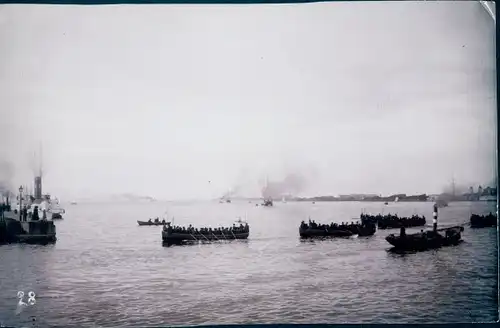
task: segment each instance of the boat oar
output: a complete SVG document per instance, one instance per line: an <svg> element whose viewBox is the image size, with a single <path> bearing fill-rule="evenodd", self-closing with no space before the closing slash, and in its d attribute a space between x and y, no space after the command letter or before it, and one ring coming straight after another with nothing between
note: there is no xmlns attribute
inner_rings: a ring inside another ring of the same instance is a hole
<svg viewBox="0 0 500 328"><path fill-rule="evenodd" d="M233 231L231 231L232 235L233 235L234 239L237 239Z"/></svg>

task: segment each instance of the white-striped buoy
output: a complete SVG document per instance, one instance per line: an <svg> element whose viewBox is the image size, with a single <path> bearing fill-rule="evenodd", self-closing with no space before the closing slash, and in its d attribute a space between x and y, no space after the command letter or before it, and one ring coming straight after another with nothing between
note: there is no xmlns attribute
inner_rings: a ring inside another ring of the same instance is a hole
<svg viewBox="0 0 500 328"><path fill-rule="evenodd" d="M433 211L433 231L436 232L437 230L437 225L438 213L438 209L436 204L434 204Z"/></svg>

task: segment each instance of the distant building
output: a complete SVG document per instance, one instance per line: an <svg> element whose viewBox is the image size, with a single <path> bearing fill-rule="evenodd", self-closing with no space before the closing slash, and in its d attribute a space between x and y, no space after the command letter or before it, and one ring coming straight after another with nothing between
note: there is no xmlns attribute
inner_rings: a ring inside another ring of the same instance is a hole
<svg viewBox="0 0 500 328"><path fill-rule="evenodd" d="M486 187L483 191L481 195L482 196L496 196L497 192L497 189L495 188L490 187Z"/></svg>

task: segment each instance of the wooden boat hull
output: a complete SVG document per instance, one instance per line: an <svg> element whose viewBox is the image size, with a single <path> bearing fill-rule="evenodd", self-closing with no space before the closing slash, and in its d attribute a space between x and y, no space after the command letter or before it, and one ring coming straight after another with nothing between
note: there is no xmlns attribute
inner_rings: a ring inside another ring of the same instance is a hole
<svg viewBox="0 0 500 328"><path fill-rule="evenodd" d="M371 236L375 234L376 230L376 226L374 225L372 226L364 226L358 227L358 236Z"/></svg>
<svg viewBox="0 0 500 328"><path fill-rule="evenodd" d="M352 231L336 229L334 230L320 229L316 229L306 228L308 229L299 228L299 231L300 237L304 238L323 237L349 237L353 235Z"/></svg>
<svg viewBox="0 0 500 328"><path fill-rule="evenodd" d="M223 234L207 234L209 233L204 234L196 233L198 234L180 233L175 232L169 233L166 231L162 231L162 238L163 242L170 243L181 243L185 241L207 241L230 240L238 240L247 239L249 235L249 232L241 233L232 233L221 235Z"/></svg>
<svg viewBox="0 0 500 328"><path fill-rule="evenodd" d="M55 233L51 233L53 234L39 235L28 235L30 234L17 235L15 236L16 238L15 242L29 244L42 244L55 243L57 239Z"/></svg>
<svg viewBox="0 0 500 328"><path fill-rule="evenodd" d="M377 225L379 229L383 230L390 229L395 229L403 227L408 228L425 226L426 224L426 220L421 220L423 221L412 223L408 222L404 222L386 223L382 221L379 221Z"/></svg>
<svg viewBox="0 0 500 328"><path fill-rule="evenodd" d="M386 241L392 245L395 249L404 250L413 250L418 251L439 248L444 246L457 245L461 240L461 233L464 228L462 227L453 227L449 228L441 229L435 234L429 231L425 234L420 233L401 236L392 234L386 237ZM444 236L438 232L445 232Z"/></svg>

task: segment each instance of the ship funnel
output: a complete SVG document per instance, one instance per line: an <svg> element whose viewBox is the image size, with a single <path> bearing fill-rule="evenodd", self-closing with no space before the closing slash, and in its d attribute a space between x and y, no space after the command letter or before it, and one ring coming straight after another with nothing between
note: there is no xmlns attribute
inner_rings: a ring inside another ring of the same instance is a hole
<svg viewBox="0 0 500 328"><path fill-rule="evenodd" d="M42 197L42 179L40 176L36 177L35 178L34 183L35 181L35 186L34 195L35 199L41 199Z"/></svg>

